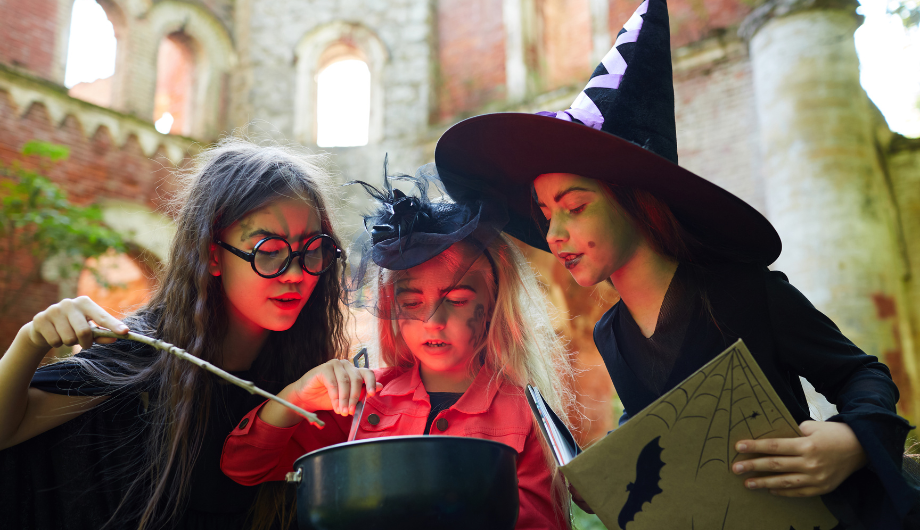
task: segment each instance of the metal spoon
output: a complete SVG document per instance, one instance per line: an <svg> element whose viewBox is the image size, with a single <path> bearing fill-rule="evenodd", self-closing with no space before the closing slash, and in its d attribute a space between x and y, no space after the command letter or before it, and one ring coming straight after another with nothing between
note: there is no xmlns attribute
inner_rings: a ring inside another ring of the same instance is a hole
<svg viewBox="0 0 920 530"><path fill-rule="evenodd" d="M365 395L356 405L355 411L347 441L354 441L361 421L365 404L367 397L367 393L365 389ZM367 348L362 348L357 355L353 358L354 367L361 368L360 361L363 357L364 368L368 367L368 361Z"/></svg>

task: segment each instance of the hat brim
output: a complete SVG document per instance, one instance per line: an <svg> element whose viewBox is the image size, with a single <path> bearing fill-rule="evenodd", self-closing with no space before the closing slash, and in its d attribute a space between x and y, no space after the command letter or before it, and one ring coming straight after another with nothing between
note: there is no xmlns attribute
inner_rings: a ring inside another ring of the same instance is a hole
<svg viewBox="0 0 920 530"><path fill-rule="evenodd" d="M583 125L550 117L520 113L498 113L472 117L453 126L437 141L435 159L448 193L455 197L463 192L462 185L450 179L446 173L455 173L464 179L480 182L506 201L511 217L506 232L532 246L549 251L544 235L533 220L536 208L531 195L532 182L539 175L549 173L571 173L616 185L629 186L648 191L667 204L678 219L689 231L728 249L732 249L758 263L768 265L777 259L783 247L775 228L761 213L733 194L660 156L621 138Z"/></svg>

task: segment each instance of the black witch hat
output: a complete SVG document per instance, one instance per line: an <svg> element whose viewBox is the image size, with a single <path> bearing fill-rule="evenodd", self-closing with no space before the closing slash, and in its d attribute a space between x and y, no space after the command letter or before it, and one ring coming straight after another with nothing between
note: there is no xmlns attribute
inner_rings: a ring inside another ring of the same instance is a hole
<svg viewBox="0 0 920 530"><path fill-rule="evenodd" d="M375 202L372 210L364 216L365 233L356 240L349 254L362 256L359 264L344 281L349 306L365 308L381 319L409 318L427 320L441 302L408 312L401 311L394 298L393 290L380 287L394 284L407 276L409 270L435 258L456 245L445 273L447 286L457 285L472 265L501 233L509 218L503 202L481 199L460 203L453 202L442 193L440 200L431 200L428 191L443 190L442 183L434 164L423 165L414 176L402 174L388 175L385 160L382 190L364 181L352 181L345 185L359 184L364 188ZM414 184L414 193L408 194L393 187L393 181L405 181Z"/></svg>
<svg viewBox="0 0 920 530"><path fill-rule="evenodd" d="M449 195L460 202L489 194L506 200L511 219L504 231L532 246L548 251L545 222L531 195L532 181L539 175L549 173L570 173L616 185L646 190L667 204L686 230L717 247L762 264L772 263L781 252L781 240L770 222L748 204L722 188L678 166L668 13L665 0L645 0L618 34L615 45L598 66L586 86L569 109L558 112L488 114L471 118L454 125L439 139L434 157Z"/></svg>

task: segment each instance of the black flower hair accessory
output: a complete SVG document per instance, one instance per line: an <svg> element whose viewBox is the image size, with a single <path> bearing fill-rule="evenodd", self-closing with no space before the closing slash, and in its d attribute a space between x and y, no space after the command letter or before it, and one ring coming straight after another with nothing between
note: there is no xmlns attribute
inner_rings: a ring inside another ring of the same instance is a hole
<svg viewBox="0 0 920 530"><path fill-rule="evenodd" d="M477 200L458 204L447 198L434 164L423 165L414 176L402 174L388 175L385 160L383 186L378 188L364 181L351 181L345 185L361 185L374 201L371 211L364 215L365 232L355 241L350 256L361 256L360 262L344 283L350 306L367 308L379 318L402 318L407 317L394 307L394 299L380 294L393 291L385 287L408 275L409 270L429 261L453 246L450 270L445 270L455 286L471 266L501 232L508 220L504 204L496 200ZM393 186L394 181L411 182L415 188L408 194ZM440 196L433 200L429 195L432 190ZM427 319L435 308L422 319Z"/></svg>

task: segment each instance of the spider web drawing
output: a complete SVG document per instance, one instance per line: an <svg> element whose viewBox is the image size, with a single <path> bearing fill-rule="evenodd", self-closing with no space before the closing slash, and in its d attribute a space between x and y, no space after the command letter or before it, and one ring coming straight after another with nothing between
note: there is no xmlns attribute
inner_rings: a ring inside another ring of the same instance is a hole
<svg viewBox="0 0 920 530"><path fill-rule="evenodd" d="M736 345L704 367L700 371L663 397L652 408L644 419L654 418L664 423L670 432L678 423L689 421L708 422L705 428L705 438L697 461L696 476L705 468L713 466L723 466L727 472L738 457L735 445L737 441L745 439L758 439L771 434L786 436L797 432L796 425L778 399L771 397L764 387L768 383L757 376L762 372L752 370L744 354Z"/></svg>

